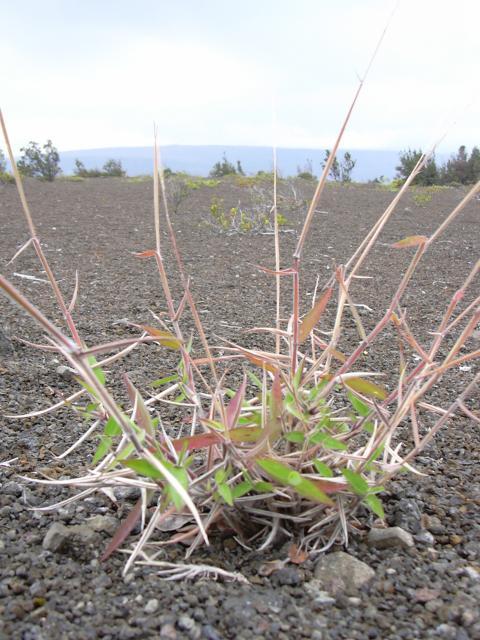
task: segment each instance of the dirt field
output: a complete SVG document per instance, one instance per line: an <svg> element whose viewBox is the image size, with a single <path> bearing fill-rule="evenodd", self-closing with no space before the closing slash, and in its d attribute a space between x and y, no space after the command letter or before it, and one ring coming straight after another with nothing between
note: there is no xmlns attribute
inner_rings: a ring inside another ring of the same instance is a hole
<svg viewBox="0 0 480 640"><path fill-rule="evenodd" d="M153 570L137 568L125 581L120 574L125 558L117 554L102 565L97 560L109 537L98 532L95 546L72 546L64 554L43 550L42 543L52 522L77 525L96 515L109 515L120 521L132 507L130 497L114 509L106 496L75 503L56 512L34 513L29 507L50 504L69 495L67 491L26 484L17 477L48 466L57 477L80 471L90 460L95 444L92 440L70 457L56 462L51 459L69 447L86 428L79 418L64 410L27 421L0 417L2 445L0 463L15 458L9 467L0 465L0 637L28 640L116 638L268 639L444 638L454 640L480 639L480 478L479 474L480 436L478 425L461 416L451 423L419 460L419 467L433 471L427 478L405 476L391 483L384 497L388 525L399 525L414 535L415 547L379 550L368 546L364 538L371 521L366 518L347 551L374 569L375 575L366 588L329 595L312 579L316 558L265 576L259 570L264 562L286 556L280 547L263 554L242 550L229 538L214 538L212 548L199 550L190 561L217 565L243 574L251 584L160 581ZM160 314L165 308L154 265L131 254L154 247L151 181L99 179L80 182L27 182L26 191L40 237L66 297L72 295L77 268L81 282L75 317L87 345L130 334L125 322L151 322L150 310ZM248 201L248 188L229 180L217 186L194 189L173 218L180 247L209 340L219 345L219 336L247 344L260 345L257 336L240 334L242 328L273 325L275 301L271 277L256 269L256 264L273 267L273 236L219 234L206 223L214 196L227 208ZM370 185L328 186L307 244L302 274L303 310L309 308L317 274L325 281L335 264L345 261L396 194L383 187ZM361 273L374 279L361 280L354 292L355 302L364 304L362 320L368 328L384 313L411 253L392 249L390 244L412 234L431 234L466 192L459 188L413 191L400 205ZM480 246L480 201L473 201L426 255L403 301L416 337L426 345L446 303L478 259ZM37 352L15 340L16 336L40 343L43 337L31 321L2 296L0 300L0 326L7 337L0 342L0 414L24 413L49 406L57 397L55 389L67 394L75 385L56 371L60 363L51 353ZM14 185L0 185L0 257L3 273L52 319L61 324L48 284L21 276L44 277L30 248L11 265L7 262L29 237ZM149 382L169 373L176 361L156 347L145 346L129 355L122 366L141 390L150 391ZM369 366L392 375L399 368L394 333L387 330L369 355ZM474 374L474 364L470 371L455 370L433 395L444 407ZM300 215L286 212L287 222L282 238L282 266L288 267L301 223ZM347 319L344 350L356 343L353 322ZM180 562L184 550L181 546L167 550L169 560ZM283 289L284 317L288 316L290 291ZM175 287L176 279L173 261L167 250L168 269ZM297 187L305 198L313 188L306 183ZM478 278L464 304L479 293ZM479 394L469 402L472 408L479 407ZM174 421L176 417L166 410L165 417Z"/></svg>

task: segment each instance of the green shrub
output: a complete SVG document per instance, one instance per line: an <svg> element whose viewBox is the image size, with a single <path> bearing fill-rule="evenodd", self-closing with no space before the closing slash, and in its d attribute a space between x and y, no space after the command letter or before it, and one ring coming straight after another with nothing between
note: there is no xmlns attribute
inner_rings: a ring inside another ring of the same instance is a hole
<svg viewBox="0 0 480 640"><path fill-rule="evenodd" d="M61 173L59 153L53 145L52 141L48 140L41 149L38 143L34 142L30 142L28 147L21 148L22 156L17 164L19 170L22 175L32 177L36 177L48 181L52 181Z"/></svg>
<svg viewBox="0 0 480 640"><path fill-rule="evenodd" d="M215 163L210 172L209 176L213 178L218 178L227 176L231 175L235 175L240 172L238 172L236 167L232 163L227 160L226 154L223 154L222 160ZM238 168L241 169L240 163L237 161Z"/></svg>
<svg viewBox="0 0 480 640"><path fill-rule="evenodd" d="M123 169L122 164L120 160L110 159L106 161L101 169L96 168L92 169L86 169L85 165L77 158L75 161L74 175L83 178L115 177L125 177L126 173Z"/></svg>
<svg viewBox="0 0 480 640"><path fill-rule="evenodd" d="M7 172L0 172L0 183L8 184L10 183L14 183L15 179L13 175Z"/></svg>

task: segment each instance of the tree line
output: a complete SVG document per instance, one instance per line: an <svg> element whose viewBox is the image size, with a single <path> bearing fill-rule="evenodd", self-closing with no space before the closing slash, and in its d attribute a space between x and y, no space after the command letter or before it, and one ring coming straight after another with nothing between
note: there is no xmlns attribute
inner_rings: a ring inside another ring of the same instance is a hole
<svg viewBox="0 0 480 640"><path fill-rule="evenodd" d="M434 157L430 158L423 169L415 178L413 183L422 186L459 184L466 185L477 182L480 178L480 149L476 146L469 152L464 144L443 165L439 165ZM21 175L52 181L61 173L59 152L50 139L42 147L34 141L20 150L22 154L17 163ZM120 160L110 159L105 162L102 168L87 169L81 160L75 159L74 175L80 177L125 177L126 173ZM347 150L341 159L335 157L330 168L329 177L333 181L345 183L352 182L352 172L357 162ZM422 155L421 149L409 149L400 154L399 163L396 168L398 180L403 181L410 175ZM221 160L214 164L209 174L213 178L219 178L230 175L246 175L239 160L235 164L231 163L224 154ZM312 161L308 159L303 167L297 167L297 177L310 180L316 179ZM7 172L5 156L0 149L0 180L5 181L12 178ZM321 164L323 170L329 160L331 151L327 149ZM165 174L174 174L171 170L166 169ZM268 175L263 170L257 175Z"/></svg>
<svg viewBox="0 0 480 640"><path fill-rule="evenodd" d="M414 179L413 184L425 186L461 184L464 185L473 184L480 180L480 150L475 145L469 154L466 145L461 145L456 154L452 155L443 165L439 165L436 161L435 157L430 158L423 169ZM397 177L401 180L406 180L422 156L422 151L409 149L400 155L400 164L396 167L397 173Z"/></svg>

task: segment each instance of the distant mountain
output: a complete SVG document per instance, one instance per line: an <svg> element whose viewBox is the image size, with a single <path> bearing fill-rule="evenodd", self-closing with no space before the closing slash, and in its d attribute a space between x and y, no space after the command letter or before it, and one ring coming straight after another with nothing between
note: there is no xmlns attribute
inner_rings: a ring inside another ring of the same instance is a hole
<svg viewBox="0 0 480 640"><path fill-rule="evenodd" d="M245 174L254 174L261 170L268 171L272 169L272 148L266 147L217 145L207 146L169 145L161 149L163 165L175 171L182 171L193 175L206 176L214 165L225 153L229 161L233 163L240 161ZM73 174L76 158L80 159L88 169L100 167L109 159L121 160L122 164L128 175L132 176L152 173L152 149L148 147L120 147L111 148L65 151L60 152L61 164L64 173ZM398 163L399 152L391 150L351 150L352 157L357 161L352 176L354 180L362 182L384 176L390 180L396 174L395 168ZM279 148L277 152L277 163L280 174L284 176L296 175L299 167L303 169L311 163L314 173L319 175L325 151L321 149ZM340 151L341 159L344 151Z"/></svg>

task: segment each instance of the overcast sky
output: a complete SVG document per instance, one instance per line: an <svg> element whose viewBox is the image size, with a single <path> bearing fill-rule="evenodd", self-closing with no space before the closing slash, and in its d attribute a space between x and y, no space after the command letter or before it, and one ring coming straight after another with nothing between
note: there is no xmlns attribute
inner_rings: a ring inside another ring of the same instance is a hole
<svg viewBox="0 0 480 640"><path fill-rule="evenodd" d="M151 145L153 122L158 124L161 144L239 144L321 148L330 147L354 91L396 0L154 0L23 0L19 2L0 0L0 102L16 151L31 139L42 143L49 137L60 150L106 147ZM461 144L480 144L479 110L480 2L475 0L401 0L353 116L343 147L397 149L426 146L449 129L442 150L454 150Z"/></svg>

